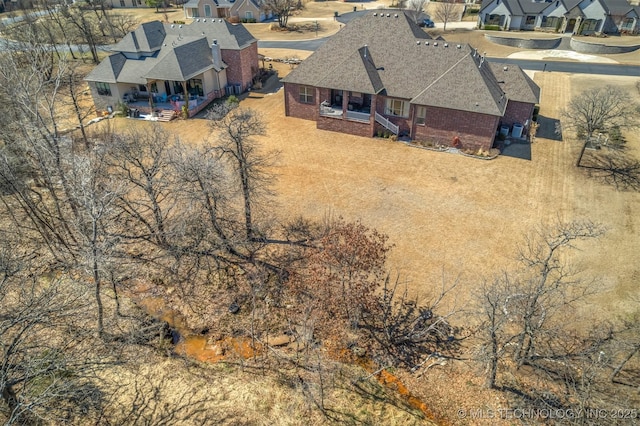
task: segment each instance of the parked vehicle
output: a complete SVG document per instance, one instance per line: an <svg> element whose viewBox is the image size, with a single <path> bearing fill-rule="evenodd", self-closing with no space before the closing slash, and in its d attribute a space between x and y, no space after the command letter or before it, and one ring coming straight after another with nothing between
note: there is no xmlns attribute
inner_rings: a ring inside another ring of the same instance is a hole
<svg viewBox="0 0 640 426"><path fill-rule="evenodd" d="M430 28L434 28L435 26L434 22L430 19L428 18L426 18L419 22L419 26L422 27Z"/></svg>

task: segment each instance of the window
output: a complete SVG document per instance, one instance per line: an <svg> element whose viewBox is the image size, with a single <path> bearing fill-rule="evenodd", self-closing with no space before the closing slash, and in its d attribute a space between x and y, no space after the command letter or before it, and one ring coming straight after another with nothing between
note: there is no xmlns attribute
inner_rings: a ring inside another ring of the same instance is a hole
<svg viewBox="0 0 640 426"><path fill-rule="evenodd" d="M386 99L385 110L385 114L394 116L403 117L408 117L408 111L409 103L405 101L397 99Z"/></svg>
<svg viewBox="0 0 640 426"><path fill-rule="evenodd" d="M489 15L485 15L485 24L488 25L500 25L501 27L504 17L504 15L495 14L491 14Z"/></svg>
<svg viewBox="0 0 640 426"><path fill-rule="evenodd" d="M625 18L622 24L622 29L625 30L633 30L634 23L634 19L632 18Z"/></svg>
<svg viewBox="0 0 640 426"><path fill-rule="evenodd" d="M211 9L211 5L206 4L205 6L204 4L204 11L205 17L211 17L212 15Z"/></svg>
<svg viewBox="0 0 640 426"><path fill-rule="evenodd" d="M309 86L300 86L299 95L299 99L301 103L313 103L314 101L314 88Z"/></svg>
<svg viewBox="0 0 640 426"><path fill-rule="evenodd" d="M535 23L536 16L534 16L528 15L530 16L526 16L525 25L529 26L533 26Z"/></svg>
<svg viewBox="0 0 640 426"><path fill-rule="evenodd" d="M124 0L120 0L120 5L121 7L125 7L125 2Z"/></svg>
<svg viewBox="0 0 640 426"><path fill-rule="evenodd" d="M187 83L188 91L190 95L204 96L203 84L201 79L191 79L187 81Z"/></svg>
<svg viewBox="0 0 640 426"><path fill-rule="evenodd" d="M545 28L551 28L558 29L562 20L558 17L543 17L542 20L541 26Z"/></svg>
<svg viewBox="0 0 640 426"><path fill-rule="evenodd" d="M249 20L252 19L253 19L253 15L252 11L246 11L245 14L245 18Z"/></svg>
<svg viewBox="0 0 640 426"><path fill-rule="evenodd" d="M415 120L416 124L424 125L425 124L426 112L426 107L422 106L416 106L416 118Z"/></svg>
<svg viewBox="0 0 640 426"><path fill-rule="evenodd" d="M597 31L597 27L599 26L600 20L590 19L586 19L583 24L582 29L583 34L587 31Z"/></svg>
<svg viewBox="0 0 640 426"><path fill-rule="evenodd" d="M199 10L196 8L191 8L192 13L192 17L194 18L198 18L199 16Z"/></svg>
<svg viewBox="0 0 640 426"><path fill-rule="evenodd" d="M111 96L111 91L110 86L108 83L100 82L96 82L96 88L99 95L104 96Z"/></svg>

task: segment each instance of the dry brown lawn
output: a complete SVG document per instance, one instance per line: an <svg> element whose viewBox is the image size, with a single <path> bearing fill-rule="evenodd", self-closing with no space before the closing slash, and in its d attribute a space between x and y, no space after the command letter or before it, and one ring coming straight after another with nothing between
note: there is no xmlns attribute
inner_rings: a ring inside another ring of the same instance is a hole
<svg viewBox="0 0 640 426"><path fill-rule="evenodd" d="M411 291L423 299L428 298L438 289L443 277L449 281L459 278L455 302L459 308L466 308L474 290L484 277L488 278L514 265L517 246L528 231L538 225L552 222L588 219L604 224L609 232L599 240L582 246L572 259L589 276L601 278L601 292L589 307L593 320L609 319L632 309L628 298L638 295L636 284L640 276L637 254L640 250L640 193L619 191L587 176L586 171L574 166L580 143L568 138L563 141L537 138L531 146L532 161L501 156L493 161L477 160L457 155L427 151L384 139L365 138L318 130L313 122L284 116L283 94L281 90L272 94L251 93L240 105L261 111L268 126L268 135L262 139L265 149L279 151L279 164L274 170L278 178L274 188L277 196L268 208L283 222L299 215L320 219L326 216L342 216L349 220L358 220L389 235L394 247L389 258L389 268L409 283ZM406 384L437 413L457 425L456 408L508 407L504 394L484 389L478 371L463 363L451 363L431 370L421 378L409 375L401 375ZM540 116L559 119L561 110L573 96L588 88L610 84L621 86L640 102L634 78L537 72L533 78L542 88ZM194 119L163 124L165 128L194 143L203 143L207 133L207 120ZM640 158L640 135L628 133L629 152ZM292 51L269 49L260 52L273 58L294 56ZM282 76L290 70L287 65L273 63ZM131 125L130 121L119 119L119 125ZM310 52L294 52L302 59Z"/></svg>
<svg viewBox="0 0 640 426"><path fill-rule="evenodd" d="M586 176L585 171L573 166L580 145L573 140L557 141L538 138L532 145L532 161L503 157L490 161L482 161L457 155L427 151L387 140L359 137L317 130L314 122L285 117L282 91L264 96L255 94L242 101L242 106L261 110L268 125L268 136L262 139L266 149L280 151L279 165L274 171L278 177L275 189L278 195L270 208L283 221L301 215L320 219L328 215L358 220L389 235L395 247L388 260L391 269L409 282L412 290L427 298L439 284L443 274L449 279L460 276L459 299L462 304L482 277L490 277L502 270L512 266L518 244L529 230L543 223L588 219L602 223L610 229L605 237L585 248L578 256L589 274L603 277L601 305L612 312L625 307L627 298L635 292L634 283L640 275L636 259L640 248L639 227L640 193L619 191ZM536 73L535 81L543 88L540 115L550 118L559 118L560 108L584 88L610 84L623 86L639 100L634 79L553 73ZM165 126L187 140L201 142L206 131L206 121L192 120L187 122L175 121ZM638 156L639 135L628 134L628 144ZM279 52L271 50L267 55L277 57Z"/></svg>

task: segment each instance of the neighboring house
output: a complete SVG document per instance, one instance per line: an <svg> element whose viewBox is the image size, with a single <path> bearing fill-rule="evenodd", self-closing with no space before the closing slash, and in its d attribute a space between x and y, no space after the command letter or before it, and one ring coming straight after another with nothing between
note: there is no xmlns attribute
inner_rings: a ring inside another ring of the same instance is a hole
<svg viewBox="0 0 640 426"><path fill-rule="evenodd" d="M184 17L193 19L200 18L211 18L209 17L231 19L237 21L247 20L249 21L254 20L258 22L271 18L271 14L263 5L261 0L191 0L183 5Z"/></svg>
<svg viewBox="0 0 640 426"><path fill-rule="evenodd" d="M112 48L113 53L105 59L86 77L97 109L104 110L109 106L113 107L123 101L150 97L159 104L167 104L168 99L190 102L189 108L201 108L215 98L222 96L232 87L238 93L246 90L259 70L257 40L241 25L234 25L222 19L204 19L189 25L165 24L158 21L143 24L134 31L128 34Z"/></svg>
<svg viewBox="0 0 640 426"><path fill-rule="evenodd" d="M148 8L144 0L106 0L104 3L113 7L114 8L128 8L133 7Z"/></svg>
<svg viewBox="0 0 640 426"><path fill-rule="evenodd" d="M478 24L481 28L487 25L496 25L503 29L518 30L538 30L585 35L597 32L614 34L623 32L636 34L640 28L640 7L631 5L627 0L564 0L542 1L520 0L484 0L479 13Z"/></svg>
<svg viewBox="0 0 640 426"><path fill-rule="evenodd" d="M318 129L328 130L370 137L384 131L418 140L448 145L488 149L492 147L497 130L503 125L518 123L527 126L532 119L533 109L539 98L539 87L515 65L491 65L468 45L459 45L433 39L402 13L396 14L395 10L375 10L353 20L284 78L285 115L316 121Z"/></svg>

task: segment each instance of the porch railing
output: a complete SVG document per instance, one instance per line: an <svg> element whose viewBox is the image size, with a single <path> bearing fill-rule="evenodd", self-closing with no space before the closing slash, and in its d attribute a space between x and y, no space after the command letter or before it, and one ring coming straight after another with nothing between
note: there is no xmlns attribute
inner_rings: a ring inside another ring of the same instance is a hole
<svg viewBox="0 0 640 426"><path fill-rule="evenodd" d="M375 120L386 128L391 131L395 134L397 135L399 132L399 126L398 126L394 124L389 120L377 112L375 112Z"/></svg>
<svg viewBox="0 0 640 426"><path fill-rule="evenodd" d="M368 113L353 111L347 111L346 114L346 118L349 119L358 121L369 122L370 120L370 114Z"/></svg>

